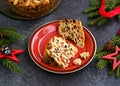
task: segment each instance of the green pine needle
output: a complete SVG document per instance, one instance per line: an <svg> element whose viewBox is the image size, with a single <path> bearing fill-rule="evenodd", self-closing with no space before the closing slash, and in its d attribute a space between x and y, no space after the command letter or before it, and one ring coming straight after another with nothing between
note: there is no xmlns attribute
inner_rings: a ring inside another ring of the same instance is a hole
<svg viewBox="0 0 120 86"><path fill-rule="evenodd" d="M104 18L100 19L97 23L97 26L100 26L106 23L108 19L103 17Z"/></svg>
<svg viewBox="0 0 120 86"><path fill-rule="evenodd" d="M9 28L7 27L5 28L0 28L0 32L2 30L8 30L17 32L16 28L10 27Z"/></svg>
<svg viewBox="0 0 120 86"><path fill-rule="evenodd" d="M20 33L19 34L15 28L0 28L0 33L4 34L4 37L1 37L0 40L0 47L4 44L8 44L9 45L13 42L15 42L22 39L23 37ZM7 68L13 72L18 73L20 72L21 68L14 62L6 58L4 59L0 59L0 60L6 68Z"/></svg>
<svg viewBox="0 0 120 86"><path fill-rule="evenodd" d="M116 57L118 62L120 59L120 54L119 53Z"/></svg>
<svg viewBox="0 0 120 86"><path fill-rule="evenodd" d="M110 18L106 18L102 17L99 13L99 9L101 5L101 0L90 0L89 6L90 7L84 10L83 9L83 13L88 13L88 18L92 19L87 23L91 26L96 26L94 25L100 26L106 23L109 19ZM105 0L106 8L105 6L106 9L104 10L109 11L115 8L120 5L120 0ZM118 19L120 20L120 15L118 15Z"/></svg>
<svg viewBox="0 0 120 86"><path fill-rule="evenodd" d="M102 57L103 56L107 55L108 53L109 52L101 51L103 52L96 53L94 57L95 58L98 60L100 60Z"/></svg>
<svg viewBox="0 0 120 86"><path fill-rule="evenodd" d="M116 45L120 47L120 36L115 36L114 38L113 36L112 42L115 47Z"/></svg>
<svg viewBox="0 0 120 86"><path fill-rule="evenodd" d="M112 40L113 42L119 40L120 40L120 36L116 36L112 38Z"/></svg>
<svg viewBox="0 0 120 86"><path fill-rule="evenodd" d="M101 59L97 62L96 67L101 70L105 68L107 64L107 60Z"/></svg>
<svg viewBox="0 0 120 86"><path fill-rule="evenodd" d="M100 6L101 4L101 0L90 0L90 6Z"/></svg>
<svg viewBox="0 0 120 86"><path fill-rule="evenodd" d="M9 38L7 39L13 42L17 42L15 41L20 40L24 37L22 35L14 31L10 30L9 30L4 29L0 30L2 32Z"/></svg>
<svg viewBox="0 0 120 86"><path fill-rule="evenodd" d="M1 48L3 44L9 44L12 43L8 40L4 39L0 39L0 46Z"/></svg>
<svg viewBox="0 0 120 86"><path fill-rule="evenodd" d="M94 26L99 20L103 18L101 15L100 17L99 17L96 19L94 19L88 22L88 23L90 26Z"/></svg>
<svg viewBox="0 0 120 86"><path fill-rule="evenodd" d="M118 18L120 22L120 15L118 15Z"/></svg>
<svg viewBox="0 0 120 86"><path fill-rule="evenodd" d="M96 53L99 53L103 51L104 50L104 46L101 46L101 47L97 49Z"/></svg>
<svg viewBox="0 0 120 86"><path fill-rule="evenodd" d="M109 75L113 75L114 73L114 72L111 68L108 72Z"/></svg>
<svg viewBox="0 0 120 86"><path fill-rule="evenodd" d="M84 10L83 9L83 13L87 13L91 12L95 10L98 10L100 8L98 7L91 7L89 8L88 8Z"/></svg>
<svg viewBox="0 0 120 86"><path fill-rule="evenodd" d="M97 11L93 12L88 15L88 18L95 18L99 16L99 12Z"/></svg>
<svg viewBox="0 0 120 86"><path fill-rule="evenodd" d="M119 64L118 68L117 68L115 73L117 74L115 74L118 79L120 76L120 66Z"/></svg>
<svg viewBox="0 0 120 86"><path fill-rule="evenodd" d="M112 60L106 60L102 58L102 57L107 55L113 53L112 51L106 51L105 46L104 44L102 47L98 48L96 53L94 57L97 61L96 63L96 67L101 70L105 68L106 66L108 69L108 74L110 75L115 74L116 78L119 78L120 76L120 64L114 71L112 70L113 62ZM115 47L116 45L120 47L120 36L118 35L114 37L108 42L112 42L113 45L111 46ZM118 61L120 60L120 53L119 53L113 58L117 58L117 62Z"/></svg>
<svg viewBox="0 0 120 86"><path fill-rule="evenodd" d="M0 59L0 60L6 68L7 68L13 72L18 73L19 73L21 69L20 68L16 63L8 59Z"/></svg>

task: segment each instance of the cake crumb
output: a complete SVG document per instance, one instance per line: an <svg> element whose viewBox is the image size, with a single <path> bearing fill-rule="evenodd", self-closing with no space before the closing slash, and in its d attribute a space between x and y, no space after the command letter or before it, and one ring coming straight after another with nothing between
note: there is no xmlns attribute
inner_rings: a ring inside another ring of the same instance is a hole
<svg viewBox="0 0 120 86"><path fill-rule="evenodd" d="M80 58L78 58L74 60L73 63L75 65L81 65L82 61Z"/></svg>
<svg viewBox="0 0 120 86"><path fill-rule="evenodd" d="M89 58L89 52L84 52L80 54L81 58L86 59L88 56Z"/></svg>

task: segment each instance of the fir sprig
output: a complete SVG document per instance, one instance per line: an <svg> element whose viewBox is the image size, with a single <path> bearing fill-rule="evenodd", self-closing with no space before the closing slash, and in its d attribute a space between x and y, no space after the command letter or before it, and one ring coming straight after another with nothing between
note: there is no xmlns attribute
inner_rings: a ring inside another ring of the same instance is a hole
<svg viewBox="0 0 120 86"><path fill-rule="evenodd" d="M17 41L22 39L23 37L20 33L19 34L15 28L0 28L0 33L4 35L5 36L0 37L0 47L4 44L9 44L9 45L16 42ZM18 64L8 59L4 58L5 59L0 59L0 60L6 68L7 68L13 72L17 73L20 72L21 69L19 65L16 65Z"/></svg>
<svg viewBox="0 0 120 86"><path fill-rule="evenodd" d="M115 74L115 75L117 78L120 77L120 66L116 68L115 72L114 70L113 72L112 67L113 62L109 60L106 60L102 59L102 56L109 55L107 54L113 53L111 49L111 51L107 51L105 46L107 45L105 43L105 45L101 47L99 48L98 49L95 56L93 57L97 60L96 67L101 70L107 67L108 67L108 74L113 75L111 74ZM117 46L116 45L120 47L120 34L112 38L109 42L111 42L113 46ZM120 54L119 54L116 56L117 60L120 60Z"/></svg>
<svg viewBox="0 0 120 86"><path fill-rule="evenodd" d="M118 18L120 22L120 15L118 15Z"/></svg>
<svg viewBox="0 0 120 86"><path fill-rule="evenodd" d="M21 69L20 70L20 66L19 66L14 62L8 59L4 58L5 59L0 59L0 60L4 66L15 73L19 73Z"/></svg>
<svg viewBox="0 0 120 86"><path fill-rule="evenodd" d="M120 76L120 66L118 66L118 68L116 70L116 75L115 75L118 79Z"/></svg>
<svg viewBox="0 0 120 86"><path fill-rule="evenodd" d="M96 67L99 68L101 70L105 68L107 65L107 61L103 59L101 59L97 62Z"/></svg>
<svg viewBox="0 0 120 86"><path fill-rule="evenodd" d="M15 41L20 40L24 37L22 35L17 32L16 31L14 28L2 28L1 30L0 28L0 32L4 33L6 35L6 39L12 42L17 42ZM12 35L11 36L11 34L12 34Z"/></svg>
<svg viewBox="0 0 120 86"><path fill-rule="evenodd" d="M90 0L89 5L91 7L86 8L88 9L83 10L83 13L87 14L88 12L88 18L91 20L87 23L91 26L95 26L94 25L100 26L106 23L109 19L101 16L99 13L99 9L101 5L101 0ZM120 5L120 0L105 0L106 8L106 9L104 10L109 11L113 9L119 5ZM118 19L120 20L120 15L118 15Z"/></svg>

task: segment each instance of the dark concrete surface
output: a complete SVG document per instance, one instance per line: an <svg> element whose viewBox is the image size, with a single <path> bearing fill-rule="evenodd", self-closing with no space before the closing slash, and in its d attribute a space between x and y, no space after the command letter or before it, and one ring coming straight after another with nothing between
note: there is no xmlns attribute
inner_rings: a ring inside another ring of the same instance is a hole
<svg viewBox="0 0 120 86"><path fill-rule="evenodd" d="M74 18L82 21L84 26L88 28L93 34L94 35L97 42L97 46L99 47L103 45L103 44L114 36L116 35L116 33L120 27L120 22L118 22L115 18L111 19L110 20L108 23L103 26L99 27L91 27L87 25L88 19L87 20L87 15L85 15L81 13L83 9L87 8L89 3L89 0L62 0L61 4L60 4L59 8L50 14L40 19L36 20L28 21L16 20L3 15L3 14L0 13L0 27L13 27L17 28L20 33L24 35L24 39L13 46L17 48L18 49L24 49L25 51L25 53L18 56L18 57L21 62L20 64L19 64L22 69L21 73L17 74L12 73L5 68L4 68L2 64L0 62L0 86L119 86L120 82L120 78L118 79L115 78L113 74L113 76L108 76L107 73L107 69L101 71L95 68L95 60L92 61L88 66L81 70L71 74L61 75L50 73L38 67L31 59L29 55L27 50L28 40L32 32L39 26L43 24L48 22L65 18Z"/></svg>

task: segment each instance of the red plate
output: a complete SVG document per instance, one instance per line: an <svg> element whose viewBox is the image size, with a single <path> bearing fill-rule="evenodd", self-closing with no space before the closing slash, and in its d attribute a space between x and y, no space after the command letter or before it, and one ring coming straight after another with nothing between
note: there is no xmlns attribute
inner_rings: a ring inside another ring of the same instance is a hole
<svg viewBox="0 0 120 86"><path fill-rule="evenodd" d="M75 56L74 58L78 58L81 52L87 51L91 54L90 55L87 59L83 60L82 59L82 64L78 66L73 65L72 61L75 59L71 59L71 63L70 63L68 68L58 68L52 67L46 64L42 61L43 55L42 57L45 47L47 44L50 38L54 36L59 36L57 32L57 28L59 23L59 21L53 21L55 22L51 22L43 25L38 28L34 31L30 37L28 44L28 50L31 57L34 62L41 68L50 72L61 74L71 73L79 70L83 68L89 64L93 58L94 55L96 51L96 42L94 36L92 34L87 28L83 27L84 28L85 36L85 47L81 49L81 48L78 47L78 52Z"/></svg>

